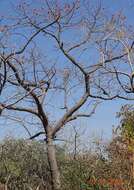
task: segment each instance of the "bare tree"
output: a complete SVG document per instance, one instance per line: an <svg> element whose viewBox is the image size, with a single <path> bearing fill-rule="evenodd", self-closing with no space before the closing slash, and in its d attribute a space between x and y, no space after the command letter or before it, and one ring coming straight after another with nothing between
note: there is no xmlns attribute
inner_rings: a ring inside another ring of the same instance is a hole
<svg viewBox="0 0 134 190"><path fill-rule="evenodd" d="M90 117L95 111L98 104L97 100L112 100L116 98L121 98L127 100L133 100L134 86L133 53L134 40L133 29L129 30L124 16L120 13L108 17L99 3L92 3L88 1L84 1L75 0L74 2L61 4L56 1L46 1L39 1L38 5L24 2L17 6L17 11L13 17L7 19L6 27L1 26L3 29L0 44L2 50L0 54L0 59L3 66L1 76L3 79L2 86L2 92L0 106L1 116L23 124L31 139L44 135L44 139L46 140L48 160L50 168L52 181L52 189L57 190L61 189L60 173L58 167L56 157L54 141L56 139L57 133L77 119L85 117ZM40 131L33 135L30 135L38 124ZM32 126L32 131L28 129Z"/></svg>

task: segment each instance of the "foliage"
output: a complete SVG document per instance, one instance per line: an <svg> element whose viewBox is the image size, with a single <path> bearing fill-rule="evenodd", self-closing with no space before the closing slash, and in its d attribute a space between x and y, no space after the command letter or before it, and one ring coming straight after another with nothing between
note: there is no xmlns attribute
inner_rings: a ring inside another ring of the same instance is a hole
<svg viewBox="0 0 134 190"><path fill-rule="evenodd" d="M101 190L102 187L106 190L109 190L110 186L107 182L111 179L118 179L120 178L124 180L129 179L130 167L129 161L125 155L125 151L123 152L121 148L119 151L119 144L120 138L115 138L109 143L104 146L104 150L105 156L99 153L92 152L88 151L79 153L74 160L73 155L72 155L64 149L60 147L56 147L57 151L58 165L60 166L62 186L62 190ZM8 185L9 190L28 190L28 187L36 187L40 184L44 184L41 190L50 189L50 175L49 168L47 160L46 152L46 148L42 142L32 141L22 140L24 139L19 140L8 138L0 143L0 183L6 183L7 178L9 178ZM101 184L103 180L105 182L102 186Z"/></svg>
<svg viewBox="0 0 134 190"><path fill-rule="evenodd" d="M28 142L24 140L5 139L0 145L0 155L1 159L0 164L0 181L4 183L5 183L8 176L10 177L9 180L9 185L10 189L27 189L28 186L36 186L41 183L44 182L44 184L49 182L49 173L46 155L44 149L44 144L31 141L33 142Z"/></svg>
<svg viewBox="0 0 134 190"><path fill-rule="evenodd" d="M132 106L128 105L126 105L122 107L120 113L118 113L118 117L122 118L121 119L121 135L125 138L129 140L132 139L130 140L134 140L134 106L130 105Z"/></svg>
<svg viewBox="0 0 134 190"><path fill-rule="evenodd" d="M0 166L0 182L4 184L9 176L8 187L11 190L20 190L18 189L26 190L30 187L37 187L40 183L45 184L48 189L50 188L50 175L49 168L47 160L45 147L44 144L36 141L17 140L15 139L8 138L0 143L0 159L1 157ZM66 150L60 147L57 147L57 153L58 163L60 167L61 175L61 179L64 185L61 189L66 190L70 189L71 190L90 189L91 186L88 185L86 181L89 177L94 177L98 175L102 177L102 172L103 168L101 162L97 162L98 159L96 154L91 154L91 152L85 153L84 152L77 156L77 159L74 159L73 156L68 153L65 154ZM102 167L102 170L98 169Z"/></svg>

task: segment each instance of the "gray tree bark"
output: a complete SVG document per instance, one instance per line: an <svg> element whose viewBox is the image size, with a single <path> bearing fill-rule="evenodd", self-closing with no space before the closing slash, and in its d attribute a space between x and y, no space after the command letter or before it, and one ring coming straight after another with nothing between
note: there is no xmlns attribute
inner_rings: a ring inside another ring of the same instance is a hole
<svg viewBox="0 0 134 190"><path fill-rule="evenodd" d="M51 177L52 183L52 190L61 190L61 187L60 174L58 167L56 156L56 152L55 145L53 143L53 139L51 138L47 138L47 144L46 142L47 148L47 152L48 160L50 168Z"/></svg>

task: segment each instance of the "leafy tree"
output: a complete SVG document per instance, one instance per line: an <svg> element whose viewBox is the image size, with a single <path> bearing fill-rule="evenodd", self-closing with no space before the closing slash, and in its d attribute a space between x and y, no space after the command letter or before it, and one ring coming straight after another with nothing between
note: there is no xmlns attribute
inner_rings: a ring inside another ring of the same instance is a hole
<svg viewBox="0 0 134 190"><path fill-rule="evenodd" d="M126 144L127 148L127 152L129 156L130 162L130 167L131 165L130 172L131 170L130 176L131 182L133 187L134 181L134 106L132 105L126 105L124 106L123 106L119 114L118 115L121 119L120 133L123 140L124 140L124 144Z"/></svg>

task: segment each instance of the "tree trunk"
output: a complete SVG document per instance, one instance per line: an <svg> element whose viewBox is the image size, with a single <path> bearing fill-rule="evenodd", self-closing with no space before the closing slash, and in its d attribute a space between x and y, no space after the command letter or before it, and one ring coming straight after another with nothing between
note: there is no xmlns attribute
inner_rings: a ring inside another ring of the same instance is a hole
<svg viewBox="0 0 134 190"><path fill-rule="evenodd" d="M53 143L53 139L51 138L47 138L47 152L48 160L50 168L51 175L52 185L52 190L61 190L60 174L57 163L56 154L55 145Z"/></svg>

